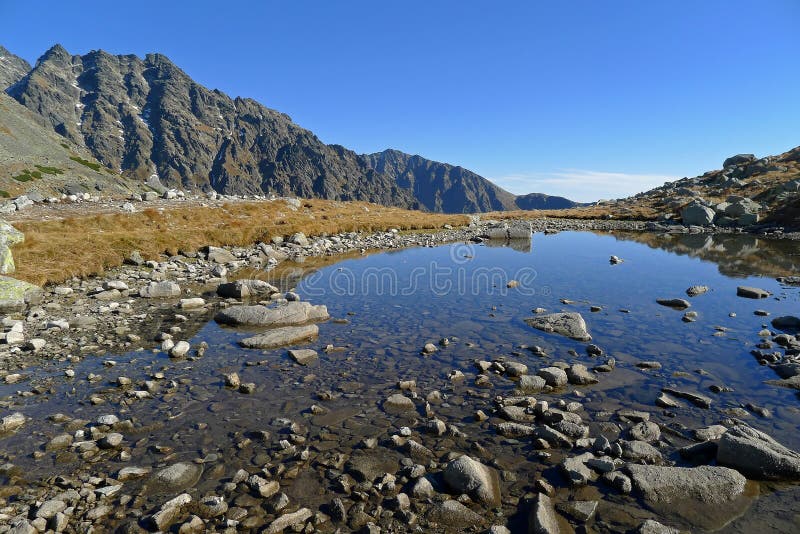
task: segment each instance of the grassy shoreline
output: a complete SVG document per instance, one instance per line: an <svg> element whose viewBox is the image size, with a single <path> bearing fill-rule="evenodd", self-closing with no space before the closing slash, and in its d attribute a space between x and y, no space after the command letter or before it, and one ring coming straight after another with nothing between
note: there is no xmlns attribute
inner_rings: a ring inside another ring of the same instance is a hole
<svg viewBox="0 0 800 534"><path fill-rule="evenodd" d="M383 231L393 228L408 231L438 230L445 225L462 226L469 222L468 216L419 212L361 202L343 202L320 200L305 200L296 211L284 201L237 202L214 206L197 206L160 209L147 208L140 212L93 214L56 220L22 221L13 224L25 234L25 242L13 249L17 270L15 277L39 285L61 283L75 276L82 277L101 273L108 269L120 266L135 249L146 259L155 259L162 254L175 254L180 250L196 250L203 246L248 246L259 241L267 241L274 236L289 236L300 231L308 236L358 231Z"/></svg>

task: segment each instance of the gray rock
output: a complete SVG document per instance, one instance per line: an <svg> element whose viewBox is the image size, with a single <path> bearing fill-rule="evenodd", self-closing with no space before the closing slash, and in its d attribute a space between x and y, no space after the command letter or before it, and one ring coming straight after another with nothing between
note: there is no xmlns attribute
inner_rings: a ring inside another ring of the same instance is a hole
<svg viewBox="0 0 800 534"><path fill-rule="evenodd" d="M375 451L358 451L351 456L345 465L345 470L357 480L361 482L372 482L388 473L393 474L397 472L399 468L399 463L396 457L390 454L386 454Z"/></svg>
<svg viewBox="0 0 800 534"><path fill-rule="evenodd" d="M183 340L176 343L169 351L170 356L176 358L182 358L186 356L189 352L191 348L190 344Z"/></svg>
<svg viewBox="0 0 800 534"><path fill-rule="evenodd" d="M647 504L659 511L675 514L701 528L715 531L745 512L749 500L746 494L747 479L736 471L725 467L705 466L690 468L627 464L626 468L632 479L634 488L643 497Z"/></svg>
<svg viewBox="0 0 800 534"><path fill-rule="evenodd" d="M216 314L215 319L218 323L239 326L261 326L270 327L299 325L311 322L326 321L329 317L326 306L322 305L313 305L308 302L292 302L272 307L259 305L245 306L232 306L222 310Z"/></svg>
<svg viewBox="0 0 800 534"><path fill-rule="evenodd" d="M686 290L686 294L691 297L699 296L705 293L709 290L709 286L699 285L693 285Z"/></svg>
<svg viewBox="0 0 800 534"><path fill-rule="evenodd" d="M162 282L152 282L148 285L140 289L139 293L140 297L147 298L166 298L179 297L181 294L181 288L177 283L169 281L164 281Z"/></svg>
<svg viewBox="0 0 800 534"><path fill-rule="evenodd" d="M800 453L785 447L764 433L745 425L740 425L732 428L723 434L718 444L717 459L718 464L729 466L749 477L760 480L800 480Z"/></svg>
<svg viewBox="0 0 800 534"><path fill-rule="evenodd" d="M652 519L648 519L642 523L636 531L636 534L681 534L678 529L664 525Z"/></svg>
<svg viewBox="0 0 800 534"><path fill-rule="evenodd" d="M193 487L199 480L203 471L202 465L186 462L179 462L163 469L154 474L152 478L152 488L160 493L175 493Z"/></svg>
<svg viewBox="0 0 800 534"><path fill-rule="evenodd" d="M708 409L711 405L712 401L709 397L693 392L666 387L662 388L662 392L666 393L675 397L682 398L688 400L699 407Z"/></svg>
<svg viewBox="0 0 800 534"><path fill-rule="evenodd" d="M398 393L389 396L383 403L383 410L389 413L400 413L415 410L415 405L412 399Z"/></svg>
<svg viewBox="0 0 800 534"><path fill-rule="evenodd" d="M598 383L598 379L596 375L588 370L583 364L573 364L566 372L567 378L570 384L579 385L586 385Z"/></svg>
<svg viewBox="0 0 800 534"><path fill-rule="evenodd" d="M625 441L622 446L622 456L627 459L638 462L646 462L649 464L656 464L662 462L662 456L659 450L647 442L636 440Z"/></svg>
<svg viewBox="0 0 800 534"><path fill-rule="evenodd" d="M289 527L296 528L304 523L314 515L311 510L307 508L301 508L295 512L282 515L271 523L269 526L261 531L266 534L279 534Z"/></svg>
<svg viewBox="0 0 800 534"><path fill-rule="evenodd" d="M19 412L15 412L0 419L0 433L4 433L13 432L19 429L25 424L26 420L25 416Z"/></svg>
<svg viewBox="0 0 800 534"><path fill-rule="evenodd" d="M501 501L499 477L495 470L465 455L450 462L443 471L443 478L450 489L458 493L464 493L469 495L474 499L490 507L499 506Z"/></svg>
<svg viewBox="0 0 800 534"><path fill-rule="evenodd" d="M229 298L241 299L265 295L270 295L278 292L278 288L262 280L238 280L234 282L220 284L217 288L217 293L220 297Z"/></svg>
<svg viewBox="0 0 800 534"><path fill-rule="evenodd" d="M580 486L585 485L597 478L597 474L587 466L586 462L596 458L591 452L587 452L578 456L565 458L561 464L561 468L569 480L570 484L574 486Z"/></svg>
<svg viewBox="0 0 800 534"><path fill-rule="evenodd" d="M315 350L309 349L295 349L288 351L289 356L297 363L301 365L306 366L311 364L315 362L318 358L318 354Z"/></svg>
<svg viewBox="0 0 800 534"><path fill-rule="evenodd" d="M633 426L630 430L629 433L632 439L650 443L659 441L661 435L660 428L657 424L650 421L642 421Z"/></svg>
<svg viewBox="0 0 800 534"><path fill-rule="evenodd" d="M519 389L527 393L534 393L541 392L546 386L546 382L544 378L534 375L522 375L518 383Z"/></svg>
<svg viewBox="0 0 800 534"><path fill-rule="evenodd" d="M728 158L724 160L723 164L723 168L733 167L734 166L747 164L755 161L756 159L755 154L738 154Z"/></svg>
<svg viewBox="0 0 800 534"><path fill-rule="evenodd" d="M462 529L471 528L485 524L485 520L482 516L471 510L459 502L454 500L448 500L432 506L426 516L427 520L450 529Z"/></svg>
<svg viewBox="0 0 800 534"><path fill-rule="evenodd" d="M681 209L680 213L683 224L688 226L691 225L704 226L709 225L714 221L715 215L715 211L711 208L695 200L688 204L688 205Z"/></svg>
<svg viewBox="0 0 800 534"><path fill-rule="evenodd" d="M753 287L743 286L737 286L737 296L754 299L758 299L765 298L769 297L771 293L763 289Z"/></svg>
<svg viewBox="0 0 800 534"><path fill-rule="evenodd" d="M567 372L557 367L546 367L538 371L537 375L544 379L547 385L554 387L564 387L568 382Z"/></svg>
<svg viewBox="0 0 800 534"><path fill-rule="evenodd" d="M539 493L537 496L529 517L528 532L532 534L560 534L561 530L559 526L558 517L550 497L543 493Z"/></svg>
<svg viewBox="0 0 800 534"><path fill-rule="evenodd" d="M656 299L656 302L660 305L677 309L686 309L692 305L684 299L674 298L672 299Z"/></svg>
<svg viewBox="0 0 800 534"><path fill-rule="evenodd" d="M239 341L239 345L246 348L265 349L272 349L294 344L317 337L319 332L317 325L312 324L300 326L290 326L272 329L262 334L246 338Z"/></svg>
<svg viewBox="0 0 800 534"><path fill-rule="evenodd" d="M231 253L223 248L209 246L202 250L206 255L207 260L214 263L223 264L234 262L238 259Z"/></svg>
<svg viewBox="0 0 800 534"><path fill-rule="evenodd" d="M589 341L593 338L589 335L585 321L579 313L573 312L565 312L563 313L544 314L525 319L525 322L532 327L547 332L554 332L573 339L581 341Z"/></svg>

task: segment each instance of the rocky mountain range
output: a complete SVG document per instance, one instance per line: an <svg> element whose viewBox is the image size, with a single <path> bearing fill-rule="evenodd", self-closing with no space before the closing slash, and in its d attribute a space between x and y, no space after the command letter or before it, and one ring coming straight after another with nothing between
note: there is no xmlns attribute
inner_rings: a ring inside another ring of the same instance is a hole
<svg viewBox="0 0 800 534"><path fill-rule="evenodd" d="M74 56L58 44L46 52L32 68L23 60L0 47L0 85L11 98L1 102L6 110L19 103L26 111L0 114L0 152L8 157L0 163L0 182L12 192L20 188L13 176L31 176L34 156L26 157L21 145L36 141L33 134L12 149L8 146L19 127L6 123L35 115L37 126L28 126L28 131L42 127L61 136L60 149L52 159L88 162L87 169L97 174L95 188L126 189L147 182L188 190L215 191L226 194L270 194L345 200L363 200L401 207L453 213L574 206L568 199L538 195L517 197L467 169L391 150L363 156L339 145L326 145L310 131L295 124L290 117L247 98L234 98L198 84L162 54L149 54L143 59L132 55L116 56L100 50ZM39 165L64 171L46 177L45 184L58 188L58 183L91 182L93 177L50 164Z"/></svg>

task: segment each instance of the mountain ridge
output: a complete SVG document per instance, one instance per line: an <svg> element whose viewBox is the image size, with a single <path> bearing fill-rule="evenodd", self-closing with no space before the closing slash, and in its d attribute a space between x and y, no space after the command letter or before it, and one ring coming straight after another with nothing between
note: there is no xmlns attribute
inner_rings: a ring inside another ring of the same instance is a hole
<svg viewBox="0 0 800 534"><path fill-rule="evenodd" d="M358 154L342 146L325 144L312 132L294 123L288 115L266 107L250 98L228 96L222 91L201 86L163 54L115 55L99 50L74 56L59 44L48 49L21 78L18 65L4 78L13 83L5 91L20 104L42 117L53 130L79 147L85 147L97 161L115 173L142 181L155 173L166 186L234 194L262 194L293 195L341 200L365 200L399 207L460 213L517 209L516 197L488 180L464 168L389 149L375 154Z"/></svg>

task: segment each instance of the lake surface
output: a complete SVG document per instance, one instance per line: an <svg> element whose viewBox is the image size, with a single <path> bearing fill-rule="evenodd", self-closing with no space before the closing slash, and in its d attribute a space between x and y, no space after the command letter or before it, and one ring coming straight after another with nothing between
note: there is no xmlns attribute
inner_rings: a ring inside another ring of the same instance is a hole
<svg viewBox="0 0 800 534"><path fill-rule="evenodd" d="M600 499L595 528L603 532L632 528L653 514L634 500L599 484L571 490L556 469L564 451L554 450L545 458L526 441L503 438L494 432L493 398L512 394L516 383L499 375L489 375L489 384L476 385L476 360L524 362L533 372L554 362L583 363L590 368L614 357L616 369L599 375L599 384L535 396L552 402L579 401L594 436L608 432L617 409L647 410L664 429L662 439L676 447L686 444L690 430L738 417L789 447L800 450L800 403L796 391L763 384L776 377L771 369L760 365L750 353L771 317L755 316L756 309L769 312L772 317L800 313L800 288L782 286L773 277L797 273L800 245L786 241L764 241L748 236L562 233L552 235L534 234L532 242L499 247L472 243L371 254L321 266L314 261L285 265L265 277L315 304L326 304L333 320L320 324L319 340L301 346L320 350L320 361L306 368L294 364L285 350L257 351L239 348L237 341L253 332L221 327L204 314L195 318L192 345L209 344L203 358L178 362L155 350L45 365L34 381L50 388L42 395L14 399L15 407L36 418L27 431L0 441L3 457L24 469L31 478L89 469L70 451L33 460L26 454L60 431L46 417L58 412L89 420L110 412L133 419L136 427L127 433L132 461L102 459L101 467L110 473L126 465L153 466L203 459L205 471L197 487L200 492L214 492L240 467L251 471L282 458L292 473L281 481L291 501L314 509L335 497L330 471L334 455L352 453L367 438L377 438L379 447L365 452L398 461L409 455L389 439L405 426L439 458L454 450L485 458L503 473L504 515L512 526L524 525L524 506L512 504L530 492L536 478L545 477L559 487L556 500ZM761 495L742 516L722 529L727 532L796 532L800 527L800 492L794 486L762 485ZM537 309L580 312L603 356L589 357L584 343L533 329L523 321ZM108 382L122 375L141 382L158 372L164 373L163 388L153 399L130 400ZM710 410L688 404L668 411L654 405L658 393L667 386L699 392L714 399ZM416 412L388 414L381 405L402 380L416 380ZM418 431L425 421L425 399L434 391L429 408L462 435L429 436ZM656 304L656 298L687 298L698 315L696 322L683 322L683 312ZM233 371L257 388L248 396L223 387L222 374ZM296 459L293 448L282 457L278 440L300 435L296 449L309 448L311 458ZM739 285L762 287L774 294L769 299L751 300L735 296ZM684 290L695 284L709 285L709 293L689 299ZM649 371L635 366L640 361L659 361L663 368ZM96 406L86 400L93 394L106 394L108 402ZM157 489L146 488L144 498L158 504ZM453 371L463 371L465 380L453 383L447 376ZM433 355L420 354L426 343L438 344ZM1 385L0 396L13 395L16 386ZM66 366L77 372L74 381L62 377ZM83 380L90 372L104 376L93 384ZM256 431L270 431L264 443L252 437ZM485 422L474 420L477 409L491 416ZM731 391L711 393L710 386L729 387ZM625 260L619 265L608 263L612 254ZM757 407L769 410L771 417L757 416ZM548 356L536 356L531 347L541 347ZM690 529L669 516L662 521ZM113 367L102 366L108 358L117 362Z"/></svg>

